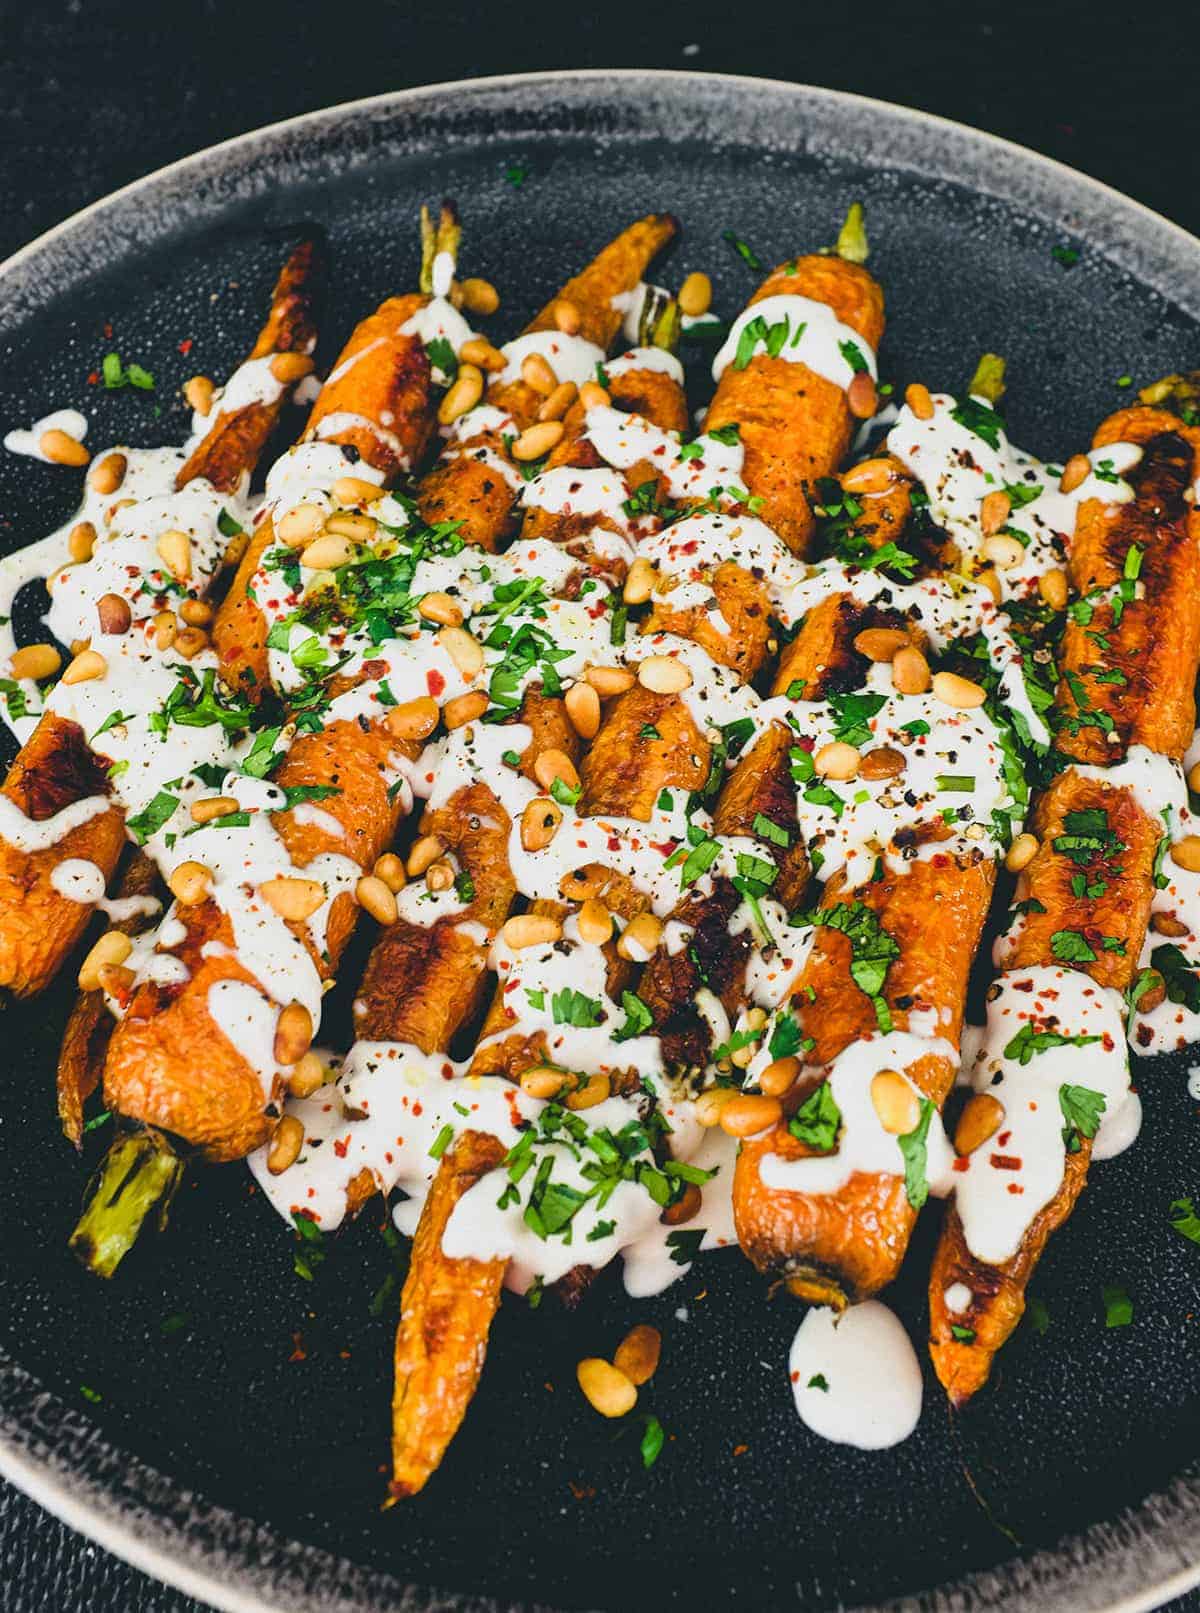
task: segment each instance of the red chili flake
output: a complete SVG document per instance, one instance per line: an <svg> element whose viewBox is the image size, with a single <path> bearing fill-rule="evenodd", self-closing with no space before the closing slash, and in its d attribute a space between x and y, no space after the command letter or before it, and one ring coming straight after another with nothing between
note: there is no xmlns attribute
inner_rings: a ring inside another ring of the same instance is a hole
<svg viewBox="0 0 1200 1613"><path fill-rule="evenodd" d="M798 1381L800 1376L799 1371L793 1371L790 1375L790 1380L794 1383Z"/></svg>
<svg viewBox="0 0 1200 1613"><path fill-rule="evenodd" d="M1007 1191L1011 1194L1016 1195L1020 1195L1024 1193L1024 1188L1021 1184L1011 1183L1007 1185Z"/></svg>
<svg viewBox="0 0 1200 1613"><path fill-rule="evenodd" d="M571 1492L576 1500L590 1499L595 1497L596 1492L594 1487L582 1484L577 1484L573 1481L568 1481Z"/></svg>
<svg viewBox="0 0 1200 1613"><path fill-rule="evenodd" d="M969 1169L970 1163L970 1156L960 1156L955 1158L952 1165L952 1169L957 1172L965 1172Z"/></svg>
<svg viewBox="0 0 1200 1613"><path fill-rule="evenodd" d="M435 669L428 671L426 675L427 687L430 695L435 699L444 692L446 684L444 676Z"/></svg>
<svg viewBox="0 0 1200 1613"><path fill-rule="evenodd" d="M110 322L106 322L102 327L104 336L109 339L111 339L113 335L113 327Z"/></svg>
<svg viewBox="0 0 1200 1613"><path fill-rule="evenodd" d="M185 338L178 343L178 350L180 354L186 357L191 351L194 344L194 339L190 338Z"/></svg>
<svg viewBox="0 0 1200 1613"><path fill-rule="evenodd" d="M1115 1043L1111 1033L1104 1032L1101 1044L1105 1051L1110 1052L1114 1049Z"/></svg>
<svg viewBox="0 0 1200 1613"><path fill-rule="evenodd" d="M812 736L805 735L795 737L795 743L797 747L802 749L811 753L815 748L815 738Z"/></svg>
<svg viewBox="0 0 1200 1613"><path fill-rule="evenodd" d="M650 842L648 846L665 858L673 854L674 850L677 848L678 842L671 840L663 842Z"/></svg>
<svg viewBox="0 0 1200 1613"><path fill-rule="evenodd" d="M302 1334L298 1331L291 1335L293 1346L292 1354L288 1357L289 1363L299 1362L307 1359L307 1353L303 1346Z"/></svg>
<svg viewBox="0 0 1200 1613"><path fill-rule="evenodd" d="M748 1451L749 1447L747 1444L739 1444L734 1447L732 1454L736 1457L743 1455Z"/></svg>
<svg viewBox="0 0 1200 1613"><path fill-rule="evenodd" d="M698 541L692 538L690 541L678 546L678 553L690 555L696 553L698 546Z"/></svg>
<svg viewBox="0 0 1200 1613"><path fill-rule="evenodd" d="M620 838L614 835L609 837L606 843L606 849L615 852L620 850Z"/></svg>
<svg viewBox="0 0 1200 1613"><path fill-rule="evenodd" d="M419 1100L414 1100L412 1107L412 1112L414 1116L418 1116L423 1113L423 1106Z"/></svg>
<svg viewBox="0 0 1200 1613"><path fill-rule="evenodd" d="M1011 1130L1006 1130L997 1136L997 1143L1000 1148L1006 1147L1011 1136Z"/></svg>
<svg viewBox="0 0 1200 1613"><path fill-rule="evenodd" d="M506 993L516 990L520 984L519 979L514 978L507 983L503 988L505 993Z"/></svg>
<svg viewBox="0 0 1200 1613"><path fill-rule="evenodd" d="M345 1158L347 1154L351 1135L347 1134L345 1138L333 1141L333 1149L338 1158Z"/></svg>
<svg viewBox="0 0 1200 1613"><path fill-rule="evenodd" d="M1021 1170L1023 1162L1020 1157L994 1153L990 1157L990 1163L995 1169L1010 1170Z"/></svg>
<svg viewBox="0 0 1200 1613"><path fill-rule="evenodd" d="M1034 992L1034 983L1030 981L1021 981L1013 983L1013 989L1019 990L1028 993Z"/></svg>
<svg viewBox="0 0 1200 1613"><path fill-rule="evenodd" d="M87 377L87 384L91 386L98 385L100 380L100 373L97 371L91 371Z"/></svg>
<svg viewBox="0 0 1200 1613"><path fill-rule="evenodd" d="M338 1352L341 1359L346 1360L351 1359L351 1353L348 1349L343 1349Z"/></svg>

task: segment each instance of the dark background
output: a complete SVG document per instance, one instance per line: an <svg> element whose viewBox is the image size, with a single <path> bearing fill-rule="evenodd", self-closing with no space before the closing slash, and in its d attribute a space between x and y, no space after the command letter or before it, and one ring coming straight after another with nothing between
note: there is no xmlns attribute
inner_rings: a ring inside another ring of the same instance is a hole
<svg viewBox="0 0 1200 1613"><path fill-rule="evenodd" d="M1069 0L892 4L792 1L789 7L611 0L601 9L438 0L419 9L408 0L158 0L45 0L37 7L0 0L0 256L6 255L88 202L176 158L264 123L360 96L458 77L565 67L640 66L758 74L834 87L905 104L977 126L1060 159L1122 190L1194 231L1200 231L1200 128L1195 67L1200 15L1194 0L1167 0L1135 10ZM199 1604L156 1585L80 1539L0 1482L0 1610L4 1613L193 1613ZM1200 1594L1172 1604L1173 1613L1200 1613Z"/></svg>

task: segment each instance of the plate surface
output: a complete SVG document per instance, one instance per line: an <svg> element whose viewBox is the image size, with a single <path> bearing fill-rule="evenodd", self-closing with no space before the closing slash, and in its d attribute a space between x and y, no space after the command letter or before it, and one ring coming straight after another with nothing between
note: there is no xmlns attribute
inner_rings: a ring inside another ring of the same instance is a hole
<svg viewBox="0 0 1200 1613"><path fill-rule="evenodd" d="M64 1251L85 1174L56 1131L50 1075L70 992L65 985L37 1004L7 1011L0 1116L0 1468L69 1521L181 1587L226 1608L484 1607L861 1606L919 1594L921 1607L1143 1608L1200 1577L1200 1351L1194 1346L1200 1254L1168 1227L1169 1201L1200 1186L1185 1054L1141 1068L1146 1130L1136 1150L1097 1169L1083 1208L1051 1248L1033 1287L1052 1317L1044 1337L1024 1327L1005 1353L995 1386L965 1418L950 1419L928 1371L926 1411L916 1436L892 1452L862 1454L809 1437L792 1412L785 1358L799 1316L733 1256L708 1256L658 1301L630 1303L611 1272L576 1316L505 1302L480 1394L441 1472L417 1500L381 1516L393 1318L369 1310L389 1267L374 1209L343 1235L311 1286L293 1275L291 1240L238 1167L192 1178L164 1238L139 1249L107 1290L84 1278ZM754 276L720 237L732 228L768 263L830 240L850 199L866 201L875 268L890 298L884 376L960 390L985 347L1009 357L1009 421L1019 444L1064 457L1125 397L1116 380L1200 365L1200 244L1128 200L1031 154L921 115L821 90L690 74L600 73L491 80L411 91L318 114L233 141L143 181L63 225L2 268L5 426L90 398L93 441L178 441L186 426L177 387L192 372L224 373L252 338L285 238L305 218L325 225L333 257L320 353L326 358L377 299L416 282L416 206L452 194L464 211L466 267L496 281L505 301L491 333L502 340L624 221L669 207L685 226L665 278L705 267L723 312L741 305ZM662 1327L665 1364L642 1399L671 1435L655 1471L642 1473L636 1429L600 1425L574 1388L574 1361L611 1350L635 1318ZM16 548L71 512L77 487L70 474L0 455L0 545ZM937 1213L923 1217L894 1303L918 1340ZM156 372L155 394L90 392L86 379L109 349ZM1132 1327L1106 1333L1099 1289L1110 1280L1126 1285L1137 1307ZM1051 248L1081 250L1069 268Z"/></svg>

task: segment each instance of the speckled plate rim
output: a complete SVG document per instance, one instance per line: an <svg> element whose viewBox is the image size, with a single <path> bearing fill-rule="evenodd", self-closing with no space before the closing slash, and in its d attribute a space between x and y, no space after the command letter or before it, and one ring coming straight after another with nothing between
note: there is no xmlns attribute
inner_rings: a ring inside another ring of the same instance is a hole
<svg viewBox="0 0 1200 1613"><path fill-rule="evenodd" d="M615 139L671 134L647 119L666 106L707 139L714 126L702 107L733 109L735 143L794 150L801 139L806 148L962 186L1005 200L1048 225L1081 237L1143 284L1200 319L1200 242L1177 225L1100 182L1013 143L916 110L836 91L764 78L651 69L590 69L500 76L413 87L301 115L233 138L146 175L76 213L0 264L0 298L10 314L23 319L80 278L152 242L186 218L192 225L267 187L271 160L300 162L303 149L334 134L368 133L394 119L429 117L444 124L450 102L494 103L512 116L530 96L556 95L580 109L613 102L629 123ZM77 1408L66 1405L0 1350L0 1473L63 1522L152 1576L227 1613L417 1613L452 1608L459 1613L503 1613L490 1598L409 1584L275 1533L177 1486L170 1478L113 1446ZM1038 1554L882 1605L896 1613L1014 1613L1031 1606L1060 1613L1142 1613L1200 1583L1200 1468L1199 1462L1140 1505ZM792 112L780 135L767 107ZM352 166L369 159L369 148L345 158Z"/></svg>

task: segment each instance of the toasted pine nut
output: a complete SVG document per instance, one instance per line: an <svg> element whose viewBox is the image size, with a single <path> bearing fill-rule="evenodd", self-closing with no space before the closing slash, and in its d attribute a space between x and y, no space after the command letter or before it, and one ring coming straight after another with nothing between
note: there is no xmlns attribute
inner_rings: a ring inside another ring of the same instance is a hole
<svg viewBox="0 0 1200 1613"><path fill-rule="evenodd" d="M928 664L922 652L909 644L896 653L892 661L893 682L897 691L906 695L914 695L924 693L930 688L931 676Z"/></svg>
<svg viewBox="0 0 1200 1613"><path fill-rule="evenodd" d="M530 462L538 460L551 451L563 439L564 427L561 421L547 421L528 427L514 442L511 449L512 457L521 462Z"/></svg>
<svg viewBox="0 0 1200 1613"><path fill-rule="evenodd" d="M129 631L132 619L131 607L126 599L120 595L110 593L102 596L97 602L97 613L101 634L119 636Z"/></svg>
<svg viewBox="0 0 1200 1613"><path fill-rule="evenodd" d="M488 696L483 690L465 693L446 702L441 713L447 731L453 731L481 717L488 707Z"/></svg>
<svg viewBox="0 0 1200 1613"><path fill-rule="evenodd" d="M561 420L576 400L579 391L575 382L568 381L559 384L539 408L537 416L538 421L554 421Z"/></svg>
<svg viewBox="0 0 1200 1613"><path fill-rule="evenodd" d="M979 514L982 534L987 538L998 532L1008 519L1011 512L1011 496L1002 489L994 489L986 494L981 501Z"/></svg>
<svg viewBox="0 0 1200 1613"><path fill-rule="evenodd" d="M1066 572L1059 568L1052 568L1040 576L1038 581L1039 591L1045 603L1055 610L1065 609L1069 595L1069 584Z"/></svg>
<svg viewBox="0 0 1200 1613"><path fill-rule="evenodd" d="M52 676L59 670L62 663L59 651L51 644L39 643L16 650L12 655L10 664L12 675L15 679L29 678L41 681Z"/></svg>
<svg viewBox="0 0 1200 1613"><path fill-rule="evenodd" d="M622 597L625 604L638 605L647 602L652 596L659 575L649 560L644 557L638 557L633 562L625 579Z"/></svg>
<svg viewBox="0 0 1200 1613"><path fill-rule="evenodd" d="M176 580L187 580L191 574L191 539L187 533L178 529L170 529L160 535L156 543L156 553Z"/></svg>
<svg viewBox="0 0 1200 1613"><path fill-rule="evenodd" d="M572 760L562 750L555 748L548 748L536 757L533 768L535 780L545 790L550 791L555 780L559 780L569 789L573 790L579 787L579 775Z"/></svg>
<svg viewBox="0 0 1200 1613"><path fill-rule="evenodd" d="M585 740L595 737L600 725L601 715L600 698L595 688L587 682L580 682L571 686L565 694L564 703L568 717L577 733Z"/></svg>
<svg viewBox="0 0 1200 1613"><path fill-rule="evenodd" d="M78 974L78 984L84 991L94 991L100 988L99 970L105 966L123 964L132 953L133 947L130 937L117 930L110 930L100 937L85 957Z"/></svg>
<svg viewBox="0 0 1200 1613"><path fill-rule="evenodd" d="M192 376L183 386L183 395L189 407L203 417L207 417L211 410L215 388L213 380L205 375Z"/></svg>
<svg viewBox="0 0 1200 1613"><path fill-rule="evenodd" d="M301 548L316 538L323 528L326 513L321 506L310 503L302 503L289 510L275 522L275 534L284 545L294 548Z"/></svg>
<svg viewBox="0 0 1200 1613"><path fill-rule="evenodd" d="M885 492L893 481L894 469L889 459L873 458L862 462L845 471L840 478L843 487L847 492L871 494Z"/></svg>
<svg viewBox="0 0 1200 1613"><path fill-rule="evenodd" d="M561 939L562 929L560 922L553 917L531 913L526 913L509 918L501 928L501 935L506 945L515 950L522 950L532 946L549 945Z"/></svg>
<svg viewBox="0 0 1200 1613"><path fill-rule="evenodd" d="M432 621L444 626L460 626L464 618L462 609L450 594L438 589L423 596L418 605L418 612L424 619Z"/></svg>
<svg viewBox="0 0 1200 1613"><path fill-rule="evenodd" d="M274 1058L280 1065L291 1066L307 1053L311 1045L314 1029L311 1013L306 1006L297 1001L290 1001L280 1012L275 1029L273 1048Z"/></svg>
<svg viewBox="0 0 1200 1613"><path fill-rule="evenodd" d="M94 524L88 521L80 521L72 527L68 540L68 550L71 561L77 563L85 562L91 558L97 538L97 532Z"/></svg>
<svg viewBox="0 0 1200 1613"><path fill-rule="evenodd" d="M964 1107L956 1128L954 1141L956 1152L961 1156L971 1154L998 1131L1005 1117L1005 1111L1001 1102L990 1093L979 1093L972 1096Z"/></svg>
<svg viewBox="0 0 1200 1613"><path fill-rule="evenodd" d="M1157 912L1151 915L1150 927L1154 932L1172 938L1178 938L1186 935L1190 932L1188 925L1173 915L1163 912Z"/></svg>
<svg viewBox="0 0 1200 1613"><path fill-rule="evenodd" d="M270 370L275 379L285 385L298 381L312 372L315 367L313 359L309 355L289 351L276 353L270 362Z"/></svg>
<svg viewBox="0 0 1200 1613"><path fill-rule="evenodd" d="M558 329L566 335L577 335L581 327L582 317L579 308L571 301L560 298L554 305L554 320Z"/></svg>
<svg viewBox="0 0 1200 1613"><path fill-rule="evenodd" d="M595 381L587 381L581 387L579 393L579 399L586 411L596 407L608 407L611 402L611 397L607 389Z"/></svg>
<svg viewBox="0 0 1200 1613"><path fill-rule="evenodd" d="M1192 794L1200 795L1200 762L1198 762L1189 769L1187 776L1187 787Z"/></svg>
<svg viewBox="0 0 1200 1613"><path fill-rule="evenodd" d="M603 865L594 863L570 871L563 875L559 883L560 893L569 901L582 901L602 895L612 882L612 871Z"/></svg>
<svg viewBox="0 0 1200 1613"><path fill-rule="evenodd" d="M194 802L190 810L191 818L198 823L207 823L221 817L231 815L239 810L239 804L234 797L209 797Z"/></svg>
<svg viewBox="0 0 1200 1613"><path fill-rule="evenodd" d="M880 745L862 754L858 776L868 781L876 781L896 777L904 771L907 765L907 760L901 751L889 745Z"/></svg>
<svg viewBox="0 0 1200 1613"><path fill-rule="evenodd" d="M700 1125L709 1128L716 1126L720 1120L720 1115L727 1103L739 1096L736 1088L723 1086L713 1086L700 1093L695 1102L694 1109L695 1118Z"/></svg>
<svg viewBox="0 0 1200 1613"><path fill-rule="evenodd" d="M636 675L627 668L603 666L588 666L583 673L588 684L595 689L601 699L612 697L625 692L633 686L637 680Z"/></svg>
<svg viewBox="0 0 1200 1613"><path fill-rule="evenodd" d="M288 1091L294 1097L303 1099L311 1096L328 1081L330 1072L317 1054L310 1049L297 1060L291 1068L287 1080Z"/></svg>
<svg viewBox="0 0 1200 1613"><path fill-rule="evenodd" d="M664 928L663 922L652 913L645 911L635 915L625 927L617 943L617 951L620 956L635 962L646 962L657 949L662 939Z"/></svg>
<svg viewBox="0 0 1200 1613"><path fill-rule="evenodd" d="M124 966L116 964L102 964L98 971L98 981L100 989L113 997L130 990L136 978L134 971Z"/></svg>
<svg viewBox="0 0 1200 1613"><path fill-rule="evenodd" d="M562 822L562 809L549 797L540 797L528 803L522 814L520 836L523 849L531 852L543 849L552 842Z"/></svg>
<svg viewBox="0 0 1200 1613"><path fill-rule="evenodd" d="M549 396L558 384L558 379L546 358L541 353L530 353L523 359L521 367L521 377L526 385L545 396Z"/></svg>
<svg viewBox="0 0 1200 1613"><path fill-rule="evenodd" d="M337 479L331 489L332 497L339 506L368 506L384 497L386 491L381 485L359 477L347 475Z"/></svg>
<svg viewBox="0 0 1200 1613"><path fill-rule="evenodd" d="M403 740L422 741L434 731L439 721L439 709L433 697L425 696L401 703L387 712L385 723L393 737Z"/></svg>
<svg viewBox="0 0 1200 1613"><path fill-rule="evenodd" d="M1072 493L1088 478L1092 471L1091 461L1086 454L1079 453L1072 456L1066 463L1058 489L1063 493Z"/></svg>
<svg viewBox="0 0 1200 1613"><path fill-rule="evenodd" d="M613 928L613 919L611 913L602 902L593 897L584 902L577 916L577 928L580 939L588 944L603 945L611 939Z"/></svg>
<svg viewBox="0 0 1200 1613"><path fill-rule="evenodd" d="M982 686L956 674L942 671L934 675L932 682L932 690L935 697L944 703L958 709L973 709L983 705L986 698L986 691Z"/></svg>
<svg viewBox="0 0 1200 1613"><path fill-rule="evenodd" d="M335 512L327 517L324 529L326 533L346 538L357 544L367 544L373 542L378 532L378 523L373 517L359 512Z"/></svg>
<svg viewBox="0 0 1200 1613"><path fill-rule="evenodd" d="M267 1153L267 1168L272 1175L281 1175L293 1165L299 1156L304 1142L304 1126L296 1116L285 1114L278 1123Z"/></svg>
<svg viewBox="0 0 1200 1613"><path fill-rule="evenodd" d="M72 639L70 646L73 659L81 654L90 647L91 639L89 638Z"/></svg>
<svg viewBox="0 0 1200 1613"><path fill-rule="evenodd" d="M790 1055L776 1060L766 1067L759 1075L758 1084L764 1096L779 1098L795 1084L800 1072L800 1061L796 1056Z"/></svg>
<svg viewBox="0 0 1200 1613"><path fill-rule="evenodd" d="M127 468L127 460L124 454L117 452L111 452L95 466L89 476L89 484L93 490L105 496L117 491L124 479Z"/></svg>
<svg viewBox="0 0 1200 1613"><path fill-rule="evenodd" d="M523 1091L529 1096L540 1100L549 1101L558 1097L568 1078L565 1072L550 1066L535 1066L524 1071L519 1078L519 1083Z"/></svg>
<svg viewBox="0 0 1200 1613"><path fill-rule="evenodd" d="M669 655L652 655L643 660L638 666L637 681L644 687L656 693L665 694L679 693L690 687L693 681L692 673L685 663Z"/></svg>
<svg viewBox="0 0 1200 1613"><path fill-rule="evenodd" d="M639 1324L632 1329L618 1347L614 1355L613 1364L621 1372L636 1386L641 1386L651 1378L657 1369L661 1355L662 1339L659 1330L647 1324Z"/></svg>
<svg viewBox="0 0 1200 1613"><path fill-rule="evenodd" d="M476 337L465 342L460 350L460 361L472 364L489 373L498 373L506 367L507 361L503 353L485 338Z"/></svg>
<svg viewBox="0 0 1200 1613"><path fill-rule="evenodd" d="M168 881L169 888L178 902L187 907L201 905L208 897L212 884L212 871L208 866L198 861L190 860L179 864L172 872Z"/></svg>
<svg viewBox="0 0 1200 1613"><path fill-rule="evenodd" d="M1015 837L1005 857L1005 867L1010 872L1016 873L1027 867L1039 849L1039 841L1032 833L1022 832Z"/></svg>
<svg viewBox="0 0 1200 1613"><path fill-rule="evenodd" d="M445 844L438 835L430 834L418 838L412 846L404 865L409 878L416 878L423 874L446 850Z"/></svg>
<svg viewBox="0 0 1200 1613"><path fill-rule="evenodd" d="M734 1049L729 1055L729 1060L732 1066L741 1070L747 1069L752 1061L758 1049L758 1043L754 1042Z"/></svg>
<svg viewBox="0 0 1200 1613"><path fill-rule="evenodd" d="M917 418L924 420L932 419L935 412L933 400L928 388L923 383L912 383L906 388L905 397L906 405Z"/></svg>
<svg viewBox="0 0 1200 1613"><path fill-rule="evenodd" d="M462 305L468 312L485 316L496 312L500 305L499 293L491 282L481 277L467 277L459 283Z"/></svg>
<svg viewBox="0 0 1200 1613"><path fill-rule="evenodd" d="M383 853L376 862L372 871L375 877L380 878L394 894L401 890L406 882L406 872L404 863L394 852Z"/></svg>
<svg viewBox="0 0 1200 1613"><path fill-rule="evenodd" d="M469 681L475 678L483 669L485 657L482 645L464 628L456 626L446 626L437 631L436 639L449 656L462 676Z"/></svg>
<svg viewBox="0 0 1200 1613"><path fill-rule="evenodd" d="M327 897L323 886L320 882L297 876L278 875L264 882L258 888L259 894L280 917L289 922L301 922L306 920L321 907Z"/></svg>
<svg viewBox="0 0 1200 1613"><path fill-rule="evenodd" d="M373 875L361 877L356 883L355 894L359 905L381 925L388 926L395 923L398 915L396 896L383 879Z"/></svg>
<svg viewBox="0 0 1200 1613"><path fill-rule="evenodd" d="M1001 605L1003 598L1003 594L998 575L993 567L989 566L976 574L973 580L988 590L996 604Z"/></svg>
<svg viewBox="0 0 1200 1613"><path fill-rule="evenodd" d="M425 882L429 891L435 893L449 890L455 884L455 874L452 864L446 859L433 862L425 872Z"/></svg>
<svg viewBox="0 0 1200 1613"><path fill-rule="evenodd" d="M914 1129L920 1117L919 1103L913 1090L900 1074L893 1070L885 1069L878 1072L871 1081L870 1094L872 1104L884 1130L893 1135L902 1135Z"/></svg>
<svg viewBox="0 0 1200 1613"><path fill-rule="evenodd" d="M48 462L65 466L80 467L89 463L90 455L85 446L60 428L50 428L41 433L38 444L41 453Z"/></svg>
<svg viewBox="0 0 1200 1613"><path fill-rule="evenodd" d="M712 284L709 276L702 271L693 271L685 279L678 293L677 300L681 313L692 318L697 318L708 312L712 301Z"/></svg>
<svg viewBox="0 0 1200 1613"><path fill-rule="evenodd" d="M190 660L210 643L208 635L202 628L189 626L178 631L173 648L186 660Z"/></svg>
<svg viewBox="0 0 1200 1613"><path fill-rule="evenodd" d="M1138 999L1137 1007L1139 1012L1143 1014L1151 1012L1162 1004L1166 998L1166 985L1164 977L1157 970L1149 970L1149 974L1152 978L1145 983Z"/></svg>
<svg viewBox="0 0 1200 1613"><path fill-rule="evenodd" d="M841 741L834 741L824 745L813 754L813 763L815 771L822 776L841 781L855 778L862 762L860 752L853 746Z"/></svg>
<svg viewBox="0 0 1200 1613"><path fill-rule="evenodd" d="M182 601L179 607L179 615L187 625L195 627L206 627L212 622L214 615L213 607L205 600L190 598Z"/></svg>
<svg viewBox="0 0 1200 1613"><path fill-rule="evenodd" d="M626 1415L637 1402L637 1390L634 1384L614 1366L600 1358L586 1358L577 1364L577 1380L581 1390L593 1409L606 1418L616 1418Z"/></svg>
<svg viewBox="0 0 1200 1613"><path fill-rule="evenodd" d="M483 373L476 364L460 364L456 378L446 393L439 407L438 417L441 424L449 425L476 406L482 397L484 388Z"/></svg>
<svg viewBox="0 0 1200 1613"><path fill-rule="evenodd" d="M744 1138L765 1130L778 1122L782 1115L782 1106L777 1098L746 1093L738 1093L721 1108L718 1124L728 1135Z"/></svg>
<svg viewBox="0 0 1200 1613"><path fill-rule="evenodd" d="M688 1183L680 1197L661 1212L659 1219L661 1223L672 1227L684 1225L693 1220L702 1207L702 1195L699 1187L694 1184Z"/></svg>
<svg viewBox="0 0 1200 1613"><path fill-rule="evenodd" d="M106 658L97 651L89 649L75 656L62 673L62 683L70 685L77 684L104 677L108 670Z"/></svg>
<svg viewBox="0 0 1200 1613"><path fill-rule="evenodd" d="M877 411L878 403L876 384L869 372L861 371L855 374L847 390L847 403L851 413L856 418L864 420L871 419Z"/></svg>
<svg viewBox="0 0 1200 1613"><path fill-rule="evenodd" d="M155 614L152 620L155 647L165 651L173 646L178 632L178 623L173 611L165 609Z"/></svg>
<svg viewBox="0 0 1200 1613"><path fill-rule="evenodd" d="M982 548L983 555L999 570L1010 570L1021 564L1025 554L1024 548L1020 541L1009 534L997 533L986 538Z"/></svg>
<svg viewBox="0 0 1200 1613"><path fill-rule="evenodd" d="M564 1101L567 1108L573 1111L586 1110L608 1100L611 1094L611 1080L607 1073L596 1073L588 1076L566 1094Z"/></svg>
<svg viewBox="0 0 1200 1613"><path fill-rule="evenodd" d="M1188 835L1173 843L1170 849L1170 856L1173 863L1188 872L1200 872L1200 835Z"/></svg>
<svg viewBox="0 0 1200 1613"><path fill-rule="evenodd" d="M332 571L348 563L354 555L354 545L346 537L331 533L321 535L306 545L301 553L300 562L305 569L320 571Z"/></svg>

